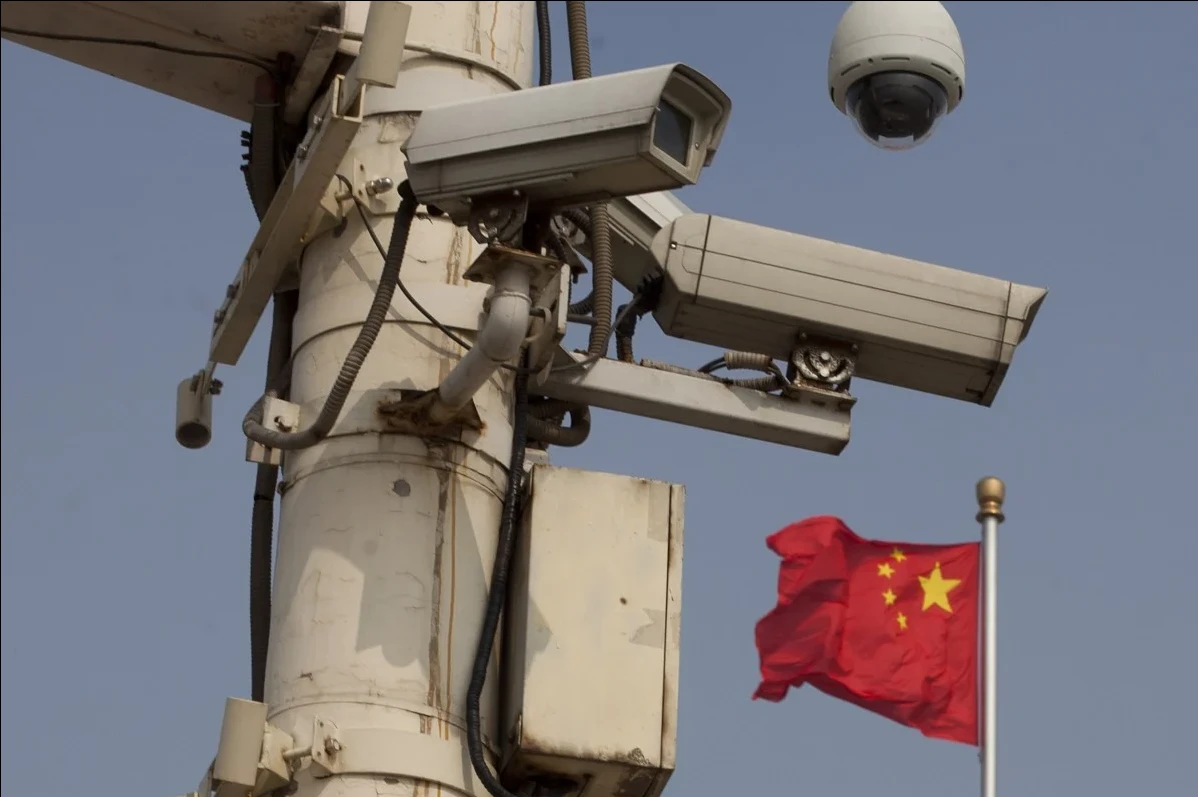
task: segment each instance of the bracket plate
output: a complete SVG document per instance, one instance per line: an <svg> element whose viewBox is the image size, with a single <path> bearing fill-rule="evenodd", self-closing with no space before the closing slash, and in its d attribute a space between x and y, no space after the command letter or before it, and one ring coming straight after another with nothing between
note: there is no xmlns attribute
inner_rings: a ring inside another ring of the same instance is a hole
<svg viewBox="0 0 1198 797"><path fill-rule="evenodd" d="M318 778L340 775L375 775L407 777L428 781L466 794L478 794L481 789L469 761L465 760L460 745L438 737L386 728L339 728L329 720L316 717L311 751L313 774Z"/></svg>
<svg viewBox="0 0 1198 797"><path fill-rule="evenodd" d="M251 244L225 301L217 313L218 321L212 336L210 358L215 363L236 365L285 270L298 256L312 227L312 218L346 154L360 126L366 86L360 84L355 95L342 98L345 76L336 76L327 100L318 114L323 117L320 125L314 125L291 164Z"/></svg>

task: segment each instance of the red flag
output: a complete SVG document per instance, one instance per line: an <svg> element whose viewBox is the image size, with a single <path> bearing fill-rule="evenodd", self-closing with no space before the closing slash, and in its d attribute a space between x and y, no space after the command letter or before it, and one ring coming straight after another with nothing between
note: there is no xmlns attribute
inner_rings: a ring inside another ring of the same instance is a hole
<svg viewBox="0 0 1198 797"><path fill-rule="evenodd" d="M757 623L756 636L762 680L753 698L781 702L790 687L810 686L922 732L925 736L978 745L978 673L977 669L980 544L931 545L861 539L838 518L819 515L791 525L767 538L768 547L781 557L777 606Z"/></svg>

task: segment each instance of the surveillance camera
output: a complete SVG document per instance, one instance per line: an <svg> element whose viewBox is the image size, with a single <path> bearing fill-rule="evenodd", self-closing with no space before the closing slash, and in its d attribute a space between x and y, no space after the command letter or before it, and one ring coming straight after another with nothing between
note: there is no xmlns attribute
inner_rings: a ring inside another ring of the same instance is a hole
<svg viewBox="0 0 1198 797"><path fill-rule="evenodd" d="M190 449L204 448L211 440L212 416L212 396L208 390L201 391L202 378L199 374L180 381L177 388L176 411L176 439L179 444Z"/></svg>
<svg viewBox="0 0 1198 797"><path fill-rule="evenodd" d="M847 358L856 377L987 406L995 399L1017 346L1027 335L1047 290L719 217L689 213L663 228L652 243L652 254L664 271L664 284L655 319L667 335L689 340L793 361L804 348L815 360L815 383L823 378L835 388L836 374L821 374L822 364Z"/></svg>
<svg viewBox="0 0 1198 797"><path fill-rule="evenodd" d="M630 195L677 188L697 183L700 171L712 162L730 114L731 100L715 83L687 65L669 64L440 105L424 110L403 148L407 158L407 179L420 202L442 210L458 224L467 223L472 209L487 201L515 195L527 199L529 207L554 210Z"/></svg>
<svg viewBox="0 0 1198 797"><path fill-rule="evenodd" d="M844 13L835 31L829 57L828 78L831 100L838 110L851 117L864 138L885 149L908 149L926 141L942 118L953 111L964 97L965 67L962 40L948 11L938 2L854 2Z"/></svg>

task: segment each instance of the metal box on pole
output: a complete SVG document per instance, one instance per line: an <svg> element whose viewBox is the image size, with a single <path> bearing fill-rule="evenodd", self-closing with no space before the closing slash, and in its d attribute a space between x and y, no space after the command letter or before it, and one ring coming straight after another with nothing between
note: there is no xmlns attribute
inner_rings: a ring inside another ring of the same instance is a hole
<svg viewBox="0 0 1198 797"><path fill-rule="evenodd" d="M515 784L529 778L558 781L563 797L582 793L628 797L655 797L661 793L675 765L679 662L684 486L620 475L538 465L532 468L530 493L513 562L506 616L500 737L505 747L501 767L503 778Z"/></svg>

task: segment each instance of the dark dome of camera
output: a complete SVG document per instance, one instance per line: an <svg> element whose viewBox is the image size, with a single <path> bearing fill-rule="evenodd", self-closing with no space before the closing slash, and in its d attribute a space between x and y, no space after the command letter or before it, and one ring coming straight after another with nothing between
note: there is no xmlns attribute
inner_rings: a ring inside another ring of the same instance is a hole
<svg viewBox="0 0 1198 797"><path fill-rule="evenodd" d="M936 81L918 74L903 72L884 72L873 74L858 81L849 89L846 99L846 109L866 138L880 146L891 147L906 142L913 145L922 141L931 134L940 118L944 116L948 105L946 90Z"/></svg>

